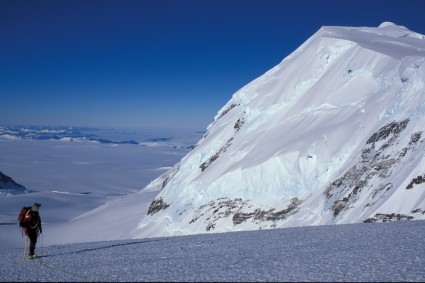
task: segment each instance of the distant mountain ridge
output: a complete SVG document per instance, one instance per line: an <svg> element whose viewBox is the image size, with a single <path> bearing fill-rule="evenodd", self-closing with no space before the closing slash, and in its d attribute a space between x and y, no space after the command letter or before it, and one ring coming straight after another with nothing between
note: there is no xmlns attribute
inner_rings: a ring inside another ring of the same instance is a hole
<svg viewBox="0 0 425 283"><path fill-rule="evenodd" d="M10 177L6 175L0 171L0 196L6 196L19 194L32 192L29 190L27 190L24 186L17 183Z"/></svg>
<svg viewBox="0 0 425 283"><path fill-rule="evenodd" d="M50 127L28 126L0 126L0 137L7 139L24 139L47 140L67 140L71 141L75 140L88 141L92 141L102 143L129 144L140 144L134 140L124 141L114 141L98 137L95 134L86 132L85 131L94 129L83 128L61 127Z"/></svg>
<svg viewBox="0 0 425 283"><path fill-rule="evenodd" d="M194 145L173 145L172 143L175 138L171 136L163 137L148 137L140 141L137 141L133 139L125 140L115 140L102 137L95 133L99 132L99 129L86 127L77 127L59 126L55 127L43 126L22 126L2 125L0 128L0 139L7 140L32 139L37 140L56 140L73 142L71 141L95 142L105 144L117 144L115 145L124 144L147 146L158 143L169 144L173 147L192 149Z"/></svg>
<svg viewBox="0 0 425 283"><path fill-rule="evenodd" d="M420 219L425 219L425 105L425 36L386 21L378 27L323 27L296 50L275 67L236 92L227 104L222 107L195 148L169 171L150 183L144 190L159 191L133 237L148 237L300 226Z"/></svg>

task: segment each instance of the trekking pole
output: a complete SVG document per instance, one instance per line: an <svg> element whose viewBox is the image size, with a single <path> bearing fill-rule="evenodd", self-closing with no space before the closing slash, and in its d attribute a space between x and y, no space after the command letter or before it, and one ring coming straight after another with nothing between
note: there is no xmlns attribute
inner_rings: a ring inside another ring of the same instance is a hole
<svg viewBox="0 0 425 283"><path fill-rule="evenodd" d="M42 233L40 236L41 240L40 251L41 252L40 255L44 254L43 253L44 244L43 240L44 238Z"/></svg>
<svg viewBox="0 0 425 283"><path fill-rule="evenodd" d="M24 249L23 257L25 258L26 254L26 251L28 243L28 237L26 237L26 239Z"/></svg>

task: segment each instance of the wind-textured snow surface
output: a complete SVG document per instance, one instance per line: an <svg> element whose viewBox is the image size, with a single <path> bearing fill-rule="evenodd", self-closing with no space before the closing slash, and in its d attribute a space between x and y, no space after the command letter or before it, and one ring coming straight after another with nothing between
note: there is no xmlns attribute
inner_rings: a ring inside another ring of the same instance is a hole
<svg viewBox="0 0 425 283"><path fill-rule="evenodd" d="M120 281L156 281L160 282L181 281L219 281L223 282L236 281L242 282L253 281L325 281L329 282L342 281L406 282L411 281L425 281L425 246L423 241L425 233L425 221L419 220L406 222L355 224L291 228L171 237L138 239L48 246L38 248L40 258L32 260L23 259L22 249L12 249L0 251L2 262L0 266L0 281Z"/></svg>

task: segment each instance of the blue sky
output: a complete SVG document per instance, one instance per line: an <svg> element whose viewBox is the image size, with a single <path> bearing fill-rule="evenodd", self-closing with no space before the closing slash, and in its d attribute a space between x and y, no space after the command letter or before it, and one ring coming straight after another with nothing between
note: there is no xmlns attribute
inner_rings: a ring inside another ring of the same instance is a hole
<svg viewBox="0 0 425 283"><path fill-rule="evenodd" d="M184 128L203 130L212 122L217 112L237 90L275 66L323 26L377 26L386 20L425 35L424 1L364 0L281 1L267 0L115 0L42 0L36 1L0 0L0 124L125 127Z"/></svg>

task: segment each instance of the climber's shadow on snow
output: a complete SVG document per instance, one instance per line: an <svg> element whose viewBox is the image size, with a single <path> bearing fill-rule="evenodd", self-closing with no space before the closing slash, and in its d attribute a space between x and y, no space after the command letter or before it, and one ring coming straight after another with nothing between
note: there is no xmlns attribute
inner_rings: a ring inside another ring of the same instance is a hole
<svg viewBox="0 0 425 283"><path fill-rule="evenodd" d="M154 239L138 241L121 243L113 244L108 244L104 246L89 248L73 251L62 253L58 253L46 254L38 255L38 258L44 258L60 256L64 255L77 254L95 251L113 248L126 246L137 245L151 242L168 240L168 238L164 238L166 239Z"/></svg>

